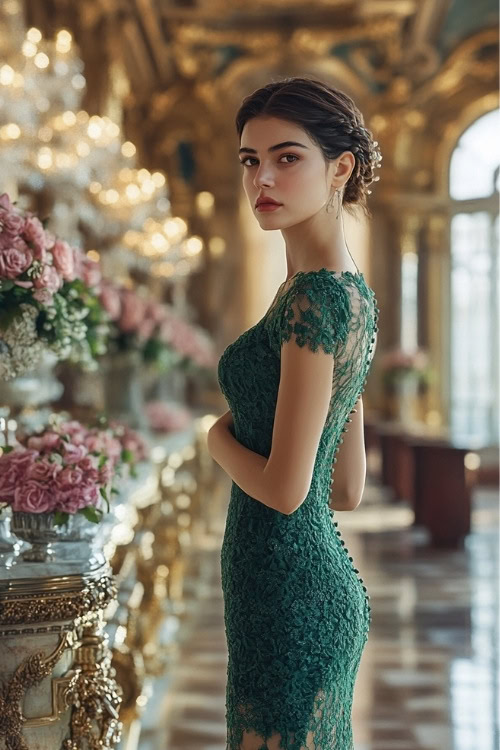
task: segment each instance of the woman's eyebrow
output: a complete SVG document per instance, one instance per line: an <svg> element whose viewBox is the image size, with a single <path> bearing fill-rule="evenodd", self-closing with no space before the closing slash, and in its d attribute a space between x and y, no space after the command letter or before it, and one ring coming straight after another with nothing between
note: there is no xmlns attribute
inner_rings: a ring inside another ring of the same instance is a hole
<svg viewBox="0 0 500 750"><path fill-rule="evenodd" d="M270 152L286 147L294 146L307 149L307 146L297 142L291 141L284 141L286 142L279 143L275 145L268 148L269 153ZM238 153L240 154L244 152L254 154L258 152L256 150L248 147L241 147Z"/></svg>

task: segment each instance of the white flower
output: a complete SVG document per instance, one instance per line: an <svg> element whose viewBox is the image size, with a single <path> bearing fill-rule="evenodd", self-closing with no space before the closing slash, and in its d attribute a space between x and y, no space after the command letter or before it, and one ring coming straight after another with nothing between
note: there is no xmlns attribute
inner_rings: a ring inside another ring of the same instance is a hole
<svg viewBox="0 0 500 750"><path fill-rule="evenodd" d="M38 337L36 326L37 310L34 306L27 304L21 304L22 315L11 321L6 331L0 331L0 380L10 380L31 370L38 364L46 347Z"/></svg>

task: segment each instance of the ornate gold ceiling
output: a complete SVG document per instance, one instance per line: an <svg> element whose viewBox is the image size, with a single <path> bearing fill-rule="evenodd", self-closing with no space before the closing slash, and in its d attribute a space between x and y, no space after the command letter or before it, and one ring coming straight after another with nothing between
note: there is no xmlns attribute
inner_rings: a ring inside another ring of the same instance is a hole
<svg viewBox="0 0 500 750"><path fill-rule="evenodd" d="M100 54L105 67L107 57L119 55L123 59L131 85L132 96L136 102L147 100L151 93L183 78L204 81L220 80L223 88L234 84L247 69L264 70L316 67L335 70L336 65L350 72L349 82L354 94L379 93L388 87L393 77L401 74L416 82L434 73L439 62L432 50L433 39L449 4L448 0L317 0L253 0L198 0L175 2L160 0L90 0L77 4L69 0L26 0L28 22L48 32L62 25L72 29L85 55L97 60Z"/></svg>
<svg viewBox="0 0 500 750"><path fill-rule="evenodd" d="M229 143L234 136L234 114L242 97L267 81L288 75L316 75L347 91L354 98L382 146L384 167L377 193L398 188L406 181L408 190L426 191L437 183L433 153L435 145L450 124L455 122L473 98L487 99L497 87L498 59L497 9L494 0L374 0L182 0L86 0L78 5L72 0L25 0L27 22L49 35L62 26L72 30L84 61L88 87L86 107L90 112L101 112L109 105L110 91L120 95L126 131L142 151L145 161L174 175L172 196L183 204L183 191L205 190L216 169L220 193L231 200L237 168L227 156Z"/></svg>

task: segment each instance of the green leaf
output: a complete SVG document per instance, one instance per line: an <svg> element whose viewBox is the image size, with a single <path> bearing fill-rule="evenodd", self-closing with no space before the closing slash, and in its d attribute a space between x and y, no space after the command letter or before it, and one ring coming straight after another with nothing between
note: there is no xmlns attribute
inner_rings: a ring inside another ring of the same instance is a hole
<svg viewBox="0 0 500 750"><path fill-rule="evenodd" d="M100 459L98 464L98 468L101 469L108 460L108 458L107 456L103 454Z"/></svg>
<svg viewBox="0 0 500 750"><path fill-rule="evenodd" d="M93 523L99 523L102 518L103 512L93 506L88 506L77 511L86 517L86 519Z"/></svg>
<svg viewBox="0 0 500 750"><path fill-rule="evenodd" d="M67 523L69 519L69 514L66 512L59 511L55 511L54 516L54 526L59 526L67 524Z"/></svg>
<svg viewBox="0 0 500 750"><path fill-rule="evenodd" d="M123 449L121 453L121 460L124 462L128 463L132 463L133 461L133 455L131 451L127 449Z"/></svg>
<svg viewBox="0 0 500 750"><path fill-rule="evenodd" d="M14 447L9 445L4 445L6 446L1 446L2 454L6 454L9 453L14 450Z"/></svg>
<svg viewBox="0 0 500 750"><path fill-rule="evenodd" d="M105 500L107 512L109 512L110 508L109 500L107 495L106 488L104 487L100 487L100 493L104 500Z"/></svg>

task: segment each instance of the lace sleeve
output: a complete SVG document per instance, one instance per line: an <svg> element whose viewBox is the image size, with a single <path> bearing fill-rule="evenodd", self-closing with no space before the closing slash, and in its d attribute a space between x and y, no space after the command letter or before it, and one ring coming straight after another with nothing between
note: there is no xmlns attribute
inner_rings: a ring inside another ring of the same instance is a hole
<svg viewBox="0 0 500 750"><path fill-rule="evenodd" d="M292 287L284 297L277 323L277 338L280 348L283 343L293 340L301 347L307 346L315 353L320 347L326 354L335 354L339 343L345 344L348 335L350 315L350 297L343 284L334 276L325 277L312 274L308 277L305 273Z"/></svg>

